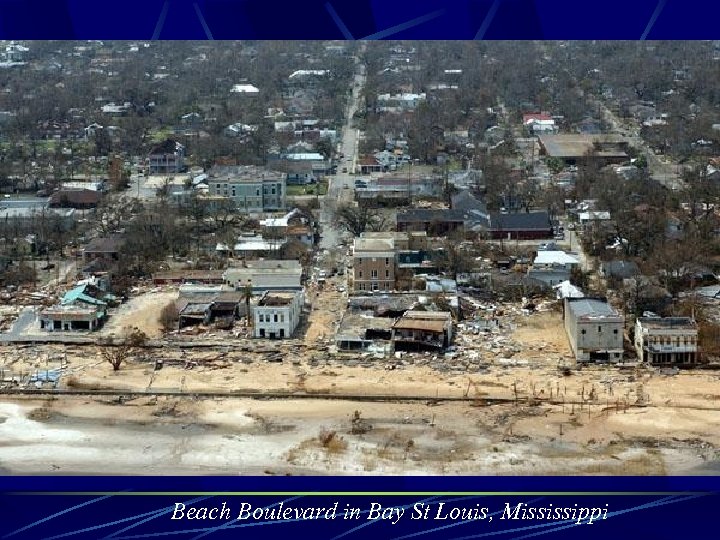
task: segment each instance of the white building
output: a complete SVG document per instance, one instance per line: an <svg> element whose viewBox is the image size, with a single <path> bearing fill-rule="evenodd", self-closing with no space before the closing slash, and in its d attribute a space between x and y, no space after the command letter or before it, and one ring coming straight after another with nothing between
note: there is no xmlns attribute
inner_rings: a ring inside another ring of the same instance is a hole
<svg viewBox="0 0 720 540"><path fill-rule="evenodd" d="M254 337L274 339L291 338L299 323L304 301L304 294L302 290L293 292L266 292L253 309L253 319Z"/></svg>
<svg viewBox="0 0 720 540"><path fill-rule="evenodd" d="M635 347L638 359L645 363L653 365L679 365L689 366L699 363L700 359L698 352L698 332L697 323L690 317L641 317L636 320L635 335Z"/></svg>
<svg viewBox="0 0 720 540"><path fill-rule="evenodd" d="M574 267L578 266L580 262L578 257L563 251L545 250L539 250L533 262L533 268L538 269L561 269L570 270Z"/></svg>
<svg viewBox="0 0 720 540"><path fill-rule="evenodd" d="M259 89L251 84L236 84L231 88L230 92L233 93L251 94L255 94L259 93Z"/></svg>

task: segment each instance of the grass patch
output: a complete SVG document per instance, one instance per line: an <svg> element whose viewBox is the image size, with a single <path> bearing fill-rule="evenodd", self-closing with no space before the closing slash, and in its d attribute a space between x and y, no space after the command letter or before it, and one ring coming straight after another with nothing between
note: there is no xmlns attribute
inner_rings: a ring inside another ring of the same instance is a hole
<svg viewBox="0 0 720 540"><path fill-rule="evenodd" d="M151 132L151 141L157 143L162 142L168 138L173 134L172 130L168 128L164 128Z"/></svg>
<svg viewBox="0 0 720 540"><path fill-rule="evenodd" d="M322 180L316 184L300 185L288 185L286 189L288 196L298 196L315 195L324 196L327 192L328 184L327 180Z"/></svg>

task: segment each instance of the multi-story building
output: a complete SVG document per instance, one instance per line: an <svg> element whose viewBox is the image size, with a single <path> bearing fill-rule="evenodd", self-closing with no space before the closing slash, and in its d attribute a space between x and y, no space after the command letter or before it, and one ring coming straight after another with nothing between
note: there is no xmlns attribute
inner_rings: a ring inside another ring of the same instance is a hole
<svg viewBox="0 0 720 540"><path fill-rule="evenodd" d="M217 165L209 171L208 185L211 194L231 198L239 211L250 213L256 213L285 210L286 184L286 174L255 166Z"/></svg>
<svg viewBox="0 0 720 540"><path fill-rule="evenodd" d="M571 348L578 362L620 362L623 356L624 317L609 305L605 299L587 298L564 298L564 323Z"/></svg>
<svg viewBox="0 0 720 540"><path fill-rule="evenodd" d="M354 278L353 283L354 292L380 291L389 291L395 289L395 268L396 264L395 257L395 239L389 234L385 237L368 237L362 236L354 240L353 261Z"/></svg>
<svg viewBox="0 0 720 540"><path fill-rule="evenodd" d="M278 339L291 338L299 323L304 301L304 294L301 290L292 292L266 292L253 309L253 320L254 336L261 338Z"/></svg>
<svg viewBox="0 0 720 540"><path fill-rule="evenodd" d="M687 366L696 364L700 362L700 357L698 349L698 331L697 324L694 319L687 317L641 317L636 320L635 335L635 346L638 359L645 363L653 365L682 365Z"/></svg>
<svg viewBox="0 0 720 540"><path fill-rule="evenodd" d="M261 260L253 261L245 260L242 267L232 267L225 270L222 275L225 284L232 286L237 290L242 290L249 285L254 293L263 293L269 291L302 291L302 267L297 260Z"/></svg>
<svg viewBox="0 0 720 540"><path fill-rule="evenodd" d="M181 144L175 141L168 139L154 147L151 151L149 157L149 168L150 174L160 175L181 173L185 170L185 147Z"/></svg>

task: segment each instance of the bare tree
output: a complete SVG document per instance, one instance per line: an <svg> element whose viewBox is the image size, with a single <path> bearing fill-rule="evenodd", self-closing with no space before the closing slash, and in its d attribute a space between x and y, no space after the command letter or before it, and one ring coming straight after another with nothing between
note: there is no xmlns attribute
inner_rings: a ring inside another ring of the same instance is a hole
<svg viewBox="0 0 720 540"><path fill-rule="evenodd" d="M138 329L134 329L118 342L112 336L103 342L99 351L102 358L113 366L113 371L119 371L122 364L131 357L137 354L138 349L144 345L147 338L146 334Z"/></svg>
<svg viewBox="0 0 720 540"><path fill-rule="evenodd" d="M334 221L338 227L348 231L355 236L359 236L366 231L379 231L384 229L387 225L387 219L376 209L372 209L362 205L355 206L351 205L342 205L335 210Z"/></svg>

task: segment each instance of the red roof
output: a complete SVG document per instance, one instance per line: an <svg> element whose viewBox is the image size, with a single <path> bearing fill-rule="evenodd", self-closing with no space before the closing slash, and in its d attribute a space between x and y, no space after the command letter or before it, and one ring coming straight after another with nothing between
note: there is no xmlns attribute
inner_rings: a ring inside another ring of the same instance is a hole
<svg viewBox="0 0 720 540"><path fill-rule="evenodd" d="M362 156L358 161L358 163L362 166L378 166L380 165L376 158L372 156Z"/></svg>
<svg viewBox="0 0 720 540"><path fill-rule="evenodd" d="M529 122L536 120L552 120L552 118L549 114L545 113L530 113L523 115L523 124L527 124Z"/></svg>

